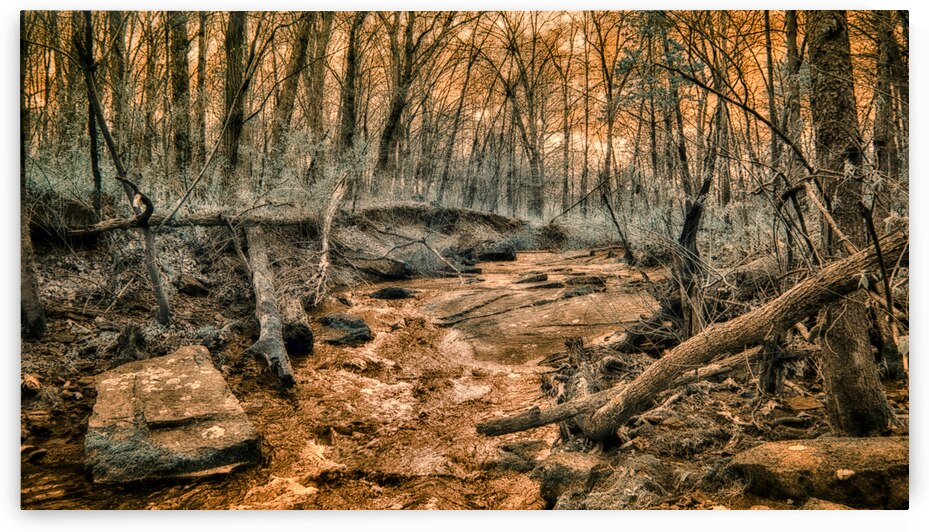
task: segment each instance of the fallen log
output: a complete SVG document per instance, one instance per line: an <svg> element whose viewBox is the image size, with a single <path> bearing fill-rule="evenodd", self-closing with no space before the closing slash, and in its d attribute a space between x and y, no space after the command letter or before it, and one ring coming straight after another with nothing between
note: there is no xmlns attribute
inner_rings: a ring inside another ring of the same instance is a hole
<svg viewBox="0 0 929 532"><path fill-rule="evenodd" d="M296 381L286 349L283 337L283 325L272 280L264 238L264 234L259 226L245 228L248 246L249 268L251 272L256 301L256 315L260 324L259 339L246 351L254 355L262 355L283 386L287 388L295 386Z"/></svg>
<svg viewBox="0 0 929 532"><path fill-rule="evenodd" d="M281 302L282 335L286 352L292 356L305 356L312 353L314 336L300 297L285 297Z"/></svg>
<svg viewBox="0 0 929 532"><path fill-rule="evenodd" d="M738 351L760 343L771 334L786 330L797 322L815 312L824 305L858 289L861 272L876 266L877 255L872 247L829 265L767 304L732 320L712 325L671 350L630 383L593 394L580 400L569 401L546 410L536 407L514 416L487 421L477 425L477 432L486 435L498 435L521 431L556 422L582 414L589 415L586 435L592 439L603 440L609 437L630 418L649 408L659 392L673 384L683 373L700 368L721 354ZM908 234L896 231L880 240L884 262L892 266L904 253L908 244Z"/></svg>
<svg viewBox="0 0 929 532"><path fill-rule="evenodd" d="M292 226L297 225L316 224L317 218L309 216L275 216L264 214L248 214L236 216L221 212L193 214L185 217L173 217L167 220L165 215L156 213L151 215L147 222L150 227L186 227L195 226L202 227L234 225L240 227L248 227L257 225ZM67 237L75 237L93 235L109 231L130 229L138 227L138 217L108 220L89 226L71 229L66 232Z"/></svg>

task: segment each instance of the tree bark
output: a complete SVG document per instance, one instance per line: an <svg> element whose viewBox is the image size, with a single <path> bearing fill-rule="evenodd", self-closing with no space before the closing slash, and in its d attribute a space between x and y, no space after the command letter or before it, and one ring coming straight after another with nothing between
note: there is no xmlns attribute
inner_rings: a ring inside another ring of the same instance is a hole
<svg viewBox="0 0 929 532"><path fill-rule="evenodd" d="M182 11L169 11L167 22L168 26L170 75L171 83L171 112L174 148L174 168L181 177L181 182L186 184L190 170L189 166L192 158L192 150L190 138L190 85L187 56L189 47L187 13Z"/></svg>
<svg viewBox="0 0 929 532"><path fill-rule="evenodd" d="M811 11L808 16L809 56L811 71L811 109L815 136L816 160L822 176L825 194L836 225L859 250L866 244L867 236L857 205L861 198L861 182L858 178L862 161L861 144L858 130L848 27L845 13L841 11ZM830 424L837 433L860 436L882 433L892 424L893 416L881 385L869 344L865 293L858 293L823 309L828 325L824 328L822 362ZM826 225L827 250L834 255L842 255L843 248Z"/></svg>
<svg viewBox="0 0 929 532"><path fill-rule="evenodd" d="M224 90L224 107L226 114L229 118L228 125L223 138L223 153L225 166L223 170L222 189L228 192L232 190L234 183L235 175L239 165L239 145L244 125L244 100L247 87L243 85L245 78L245 54L247 23L247 12L238 11L229 13L229 22L225 37L226 71Z"/></svg>
<svg viewBox="0 0 929 532"><path fill-rule="evenodd" d="M337 153L340 159L353 150L357 119L357 111L356 106L359 65L360 61L358 36L368 12L361 11L354 14L348 37L348 46L345 58L345 72L342 84L340 98L340 126L337 147ZM353 183L352 188L353 193L357 184Z"/></svg>
<svg viewBox="0 0 929 532"><path fill-rule="evenodd" d="M206 163L207 154L206 145L206 107L207 103L206 80L207 54L207 34L208 12L200 12L198 16L199 23L198 28L198 49L197 72L197 98L195 114L195 127L197 132L196 147L198 169L202 169Z"/></svg>
<svg viewBox="0 0 929 532"><path fill-rule="evenodd" d="M872 19L877 38L877 51L874 130L873 142L878 169L886 178L897 179L899 160L895 127L892 84L895 64L899 59L899 50L893 31L893 24L890 14L884 11L873 11Z"/></svg>
<svg viewBox="0 0 929 532"><path fill-rule="evenodd" d="M283 337L283 327L273 283L262 229L258 226L245 228L248 247L249 268L252 275L252 282L256 300L256 313L260 326L259 339L247 350L250 354L263 357L284 388L295 387L296 381L286 349Z"/></svg>
<svg viewBox="0 0 929 532"><path fill-rule="evenodd" d="M873 247L831 264L767 304L730 321L714 324L671 350L627 385L599 392L578 401L571 401L546 410L537 407L517 415L481 423L476 427L480 434L497 435L541 426L579 415L593 412L586 423L588 436L597 440L609 438L632 417L648 409L659 392L666 388L685 372L697 370L719 356L758 344L771 334L785 330L815 312L823 306L850 293L864 294L858 290L861 272L875 269L877 255ZM902 232L896 232L880 240L885 265L892 267L901 257L908 245L908 236Z"/></svg>
<svg viewBox="0 0 929 532"><path fill-rule="evenodd" d="M108 39L112 44L108 64L107 62L111 94L111 103L113 114L112 119L115 131L124 131L127 104L126 69L126 56L125 29L126 15L119 11L107 11L107 23ZM117 147L121 155L125 152L125 140Z"/></svg>
<svg viewBox="0 0 929 532"><path fill-rule="evenodd" d="M21 316L24 334L30 338L39 338L44 335L47 329L46 317L37 282L34 265L34 256L29 229L29 211L24 207L21 212L21 258ZM20 119L20 190L21 200L25 200L26 194L26 145L29 127L29 111L26 100L26 90L20 90ZM20 11L20 32L23 37L21 41L20 62L20 86L24 86L26 71L26 62L28 55L28 43L25 39L26 34L25 11Z"/></svg>

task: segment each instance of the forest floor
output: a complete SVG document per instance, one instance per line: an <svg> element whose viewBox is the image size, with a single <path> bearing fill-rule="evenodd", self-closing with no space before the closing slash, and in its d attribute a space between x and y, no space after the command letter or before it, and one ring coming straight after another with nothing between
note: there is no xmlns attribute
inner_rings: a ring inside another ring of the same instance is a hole
<svg viewBox="0 0 929 532"><path fill-rule="evenodd" d="M499 437L484 437L475 432L475 423L550 403L540 390L540 379L554 370L538 362L565 348L564 340L580 336L586 344L602 343L655 307L646 285L668 275L665 267L630 268L607 251L522 251L515 262L480 262L481 273L449 278L418 278L337 288L310 314L318 340L311 356L292 360L298 383L292 392L281 392L262 363L242 354L254 340L253 311L246 291L214 290L206 297L175 296L175 324L164 328L154 324L142 281L107 307L81 295L97 291L105 256L100 252L75 252L51 247L38 252L50 316L48 336L40 342L23 342L22 372L38 380L38 392L22 395L22 508L37 509L545 509L533 466L556 449L579 445L562 439L557 425ZM164 354L184 344L203 343L263 439L263 463L220 477L186 482L114 487L93 484L83 469L84 436L94 401L93 375L119 364L120 336L131 324L144 324L141 341L152 355ZM585 449L619 467L624 457L647 454L672 467L680 478L656 498L641 498L626 507L667 508L797 508L800 501L763 499L747 494L738 480L720 479L719 471L734 454L766 441L815 437L827 432L821 385L800 375L781 397L760 397L748 367L715 380L687 386L663 415L637 427L636 435L618 447ZM318 318L334 311L364 318L375 336L361 347L330 346ZM605 280L605 290L567 298L572 278L597 275ZM374 300L368 294L389 285L416 290L414 299ZM904 421L909 411L906 386L888 385L888 397ZM515 283L527 275L547 275L545 283Z"/></svg>

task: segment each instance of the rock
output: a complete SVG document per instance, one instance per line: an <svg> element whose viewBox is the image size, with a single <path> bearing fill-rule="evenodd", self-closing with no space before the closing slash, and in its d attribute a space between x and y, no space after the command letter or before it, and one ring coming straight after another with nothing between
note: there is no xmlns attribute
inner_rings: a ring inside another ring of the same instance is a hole
<svg viewBox="0 0 929 532"><path fill-rule="evenodd" d="M487 243L479 245L474 251L474 256L477 261L485 262L492 261L515 261L517 258L516 248L511 244L502 242L495 242L493 243Z"/></svg>
<svg viewBox="0 0 929 532"><path fill-rule="evenodd" d="M541 274L529 275L521 278L515 281L515 284L523 284L536 283L543 282L548 280L548 275L543 273L539 273Z"/></svg>
<svg viewBox="0 0 929 532"><path fill-rule="evenodd" d="M581 285L583 286L576 286L567 290L562 294L561 299L568 299L587 295L600 292L605 292L606 288L602 286Z"/></svg>
<svg viewBox="0 0 929 532"><path fill-rule="evenodd" d="M570 277L564 282L570 286L583 286L587 285L592 286L605 286L606 282L606 278L599 276L594 276L580 275L582 276Z"/></svg>
<svg viewBox="0 0 929 532"><path fill-rule="evenodd" d="M85 463L95 482L109 484L171 479L188 479L229 472L241 466L258 462L260 458L260 437L218 371L214 368L208 352L203 346L185 346L166 356L143 361L132 362L98 375L96 379L97 396L85 439Z"/></svg>
<svg viewBox="0 0 929 532"><path fill-rule="evenodd" d="M399 287L386 287L371 293L369 297L376 299L393 300L411 298L415 297L416 291Z"/></svg>
<svg viewBox="0 0 929 532"><path fill-rule="evenodd" d="M531 285L526 287L528 289L559 289L565 287L565 283L561 281L553 281L551 282L543 283Z"/></svg>
<svg viewBox="0 0 929 532"><path fill-rule="evenodd" d="M209 295L209 290L204 282L194 276L187 274L182 274L177 280L176 284L178 292L193 297L201 297Z"/></svg>
<svg viewBox="0 0 929 532"><path fill-rule="evenodd" d="M324 316L320 318L320 323L331 328L347 331L352 331L358 329L369 328L362 318L341 313L332 313Z"/></svg>
<svg viewBox="0 0 929 532"><path fill-rule="evenodd" d="M730 465L730 470L747 478L752 492L765 496L778 496L800 500L818 498L860 508L908 509L908 481L909 473L907 436L881 438L821 438L814 440L797 440L767 443L735 455Z"/></svg>
<svg viewBox="0 0 929 532"><path fill-rule="evenodd" d="M338 338L330 338L325 340L328 344L339 346L345 345L350 346L357 346L373 339L373 335L368 325L361 318L339 313L324 316L319 320L325 326L331 328L345 331L348 333Z"/></svg>
<svg viewBox="0 0 929 532"><path fill-rule="evenodd" d="M540 481L540 495L550 507L555 505L563 494L574 491L588 492L592 483L599 479L604 472L609 471L610 465L600 458L585 453L573 452L564 452L551 455L542 461L531 473L531 477Z"/></svg>

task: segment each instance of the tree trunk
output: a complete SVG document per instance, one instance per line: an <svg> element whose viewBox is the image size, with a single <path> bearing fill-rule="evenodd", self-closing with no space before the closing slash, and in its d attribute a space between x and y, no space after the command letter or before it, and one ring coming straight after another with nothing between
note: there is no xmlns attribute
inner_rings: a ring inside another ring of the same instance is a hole
<svg viewBox="0 0 929 532"><path fill-rule="evenodd" d="M44 335L47 329L45 313L38 287L34 265L34 257L29 228L29 213L24 204L21 213L21 258L21 318L25 336L31 338L39 338ZM20 194L23 201L26 197L26 145L29 127L29 111L26 100L26 90L20 90L20 109ZM20 86L24 86L26 71L26 60L28 53L28 43L26 39L25 11L20 11L20 33L22 37L20 57Z"/></svg>
<svg viewBox="0 0 929 532"><path fill-rule="evenodd" d="M239 164L239 145L244 125L244 100L246 89L244 85L245 75L245 54L247 23L247 12L238 11L229 13L229 22L225 37L226 67L226 73L224 89L224 106L225 112L228 117L228 125L223 138L223 155L225 164L221 188L230 193L234 187L234 180Z"/></svg>
<svg viewBox="0 0 929 532"><path fill-rule="evenodd" d="M102 177L99 165L99 157L98 142L96 120L92 104L88 101L88 130L90 142L90 155L91 171L93 178L92 204L95 216L98 222L102 220ZM93 38L92 28L88 25L84 25L83 48L94 63ZM80 38L76 34L75 39Z"/></svg>
<svg viewBox="0 0 929 532"><path fill-rule="evenodd" d="M283 339L283 327L273 283L264 240L264 234L260 227L250 227L245 229L248 246L249 269L252 275L252 281L256 302L256 313L260 326L259 338L247 351L254 355L263 357L285 388L292 388L296 382Z"/></svg>
<svg viewBox="0 0 929 532"><path fill-rule="evenodd" d="M348 46L345 58L345 72L342 83L340 99L340 126L337 147L337 154L341 160L354 148L354 139L356 130L357 116L356 104L359 64L358 34L368 13L361 11L354 15L348 37ZM353 192L356 185L354 183L352 187Z"/></svg>
<svg viewBox="0 0 929 532"><path fill-rule="evenodd" d="M127 99L126 74L126 66L125 62L126 52L125 33L126 15L119 11L107 11L107 20L108 42L112 43L109 59L107 63L111 94L111 103L113 114L112 120L115 131L125 131ZM124 142L117 147L121 155L125 153L125 147Z"/></svg>
<svg viewBox="0 0 929 532"><path fill-rule="evenodd" d="M858 177L862 160L861 145L858 131L847 20L843 11L810 11L808 15L809 57L811 73L811 109L815 136L816 160L822 176L825 197L830 204L831 214L840 229L859 250L867 243L866 231L857 206L861 198L861 183ZM824 309L827 324L824 328L822 363L831 425L837 433L860 436L882 433L892 424L893 416L886 399L870 349L864 293L857 293ZM826 244L830 254L841 255L844 250L826 225Z"/></svg>
<svg viewBox="0 0 929 532"><path fill-rule="evenodd" d="M323 146L327 135L324 119L325 85L327 74L327 51L331 35L334 13L329 10L318 14L316 18L316 30L311 51L311 61L306 71L307 75L308 104L307 117L308 128L311 136L311 145L309 151L312 158L310 180L314 181L320 177L319 171L326 166L326 151Z"/></svg>
<svg viewBox="0 0 929 532"><path fill-rule="evenodd" d="M873 11L872 15L877 37L877 60L875 98L874 136L873 141L878 170L888 179L896 179L898 172L899 160L895 128L892 84L894 73L894 62L899 59L899 52L893 30L892 20L888 12L880 11Z"/></svg>
<svg viewBox="0 0 929 532"><path fill-rule="evenodd" d="M190 84L187 57L189 46L187 13L182 11L169 11L167 20L168 28L168 36L170 43L168 56L171 84L171 112L174 148L174 167L181 178L181 182L187 185L187 177L190 173L190 165L192 157L192 150L190 138Z"/></svg>
<svg viewBox="0 0 929 532"><path fill-rule="evenodd" d="M206 107L207 103L206 80L207 54L207 34L208 12L199 12L198 41L197 84L197 99L195 115L195 126L197 133L196 145L197 149L197 167L202 170L206 162Z"/></svg>

